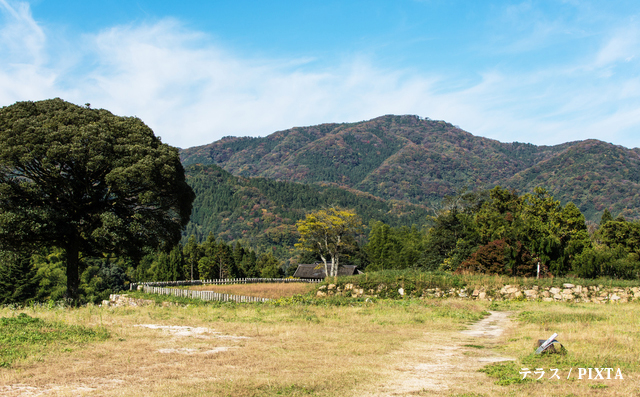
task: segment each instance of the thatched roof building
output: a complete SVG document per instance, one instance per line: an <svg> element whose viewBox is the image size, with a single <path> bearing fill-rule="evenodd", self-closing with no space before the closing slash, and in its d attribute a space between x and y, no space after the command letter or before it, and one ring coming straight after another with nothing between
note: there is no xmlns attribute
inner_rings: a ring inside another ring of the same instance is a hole
<svg viewBox="0 0 640 397"><path fill-rule="evenodd" d="M300 264L297 269L293 276L294 277L304 279L324 279L326 276L324 264L321 262L313 264ZM348 276L363 273L357 270L357 266L353 265L340 265L338 269L338 276Z"/></svg>

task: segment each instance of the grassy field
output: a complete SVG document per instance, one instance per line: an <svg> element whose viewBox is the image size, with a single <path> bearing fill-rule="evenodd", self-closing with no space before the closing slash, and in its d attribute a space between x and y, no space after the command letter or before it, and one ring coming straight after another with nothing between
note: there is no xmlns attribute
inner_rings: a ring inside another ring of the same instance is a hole
<svg viewBox="0 0 640 397"><path fill-rule="evenodd" d="M484 371L495 379L497 385L516 396L594 396L598 395L623 396L640 396L640 307L639 303L601 305L591 304L516 302L511 301L490 305L494 309L512 311L515 325L507 334L503 344L496 347L497 351L518 358L514 363L498 363L485 367ZM559 333L558 339L567 350L566 354L533 355L533 347L538 339L547 339L553 333ZM526 367L532 372L541 367L546 373L528 374L524 381L520 372ZM598 378L595 368L612 368L608 376L606 370L600 370L604 379ZM586 369L582 379L578 379L580 368ZM558 380L551 369L558 369ZM590 380L588 368L594 368ZM622 378L614 378L619 369Z"/></svg>
<svg viewBox="0 0 640 397"><path fill-rule="evenodd" d="M183 298L182 305L168 307L102 308L93 306L76 309L36 307L22 310L0 309L0 316L13 326L0 328L1 360L7 363L0 371L0 395L15 396L27 395L180 396L342 396L395 395L381 387L406 376L407 393L396 395L489 396L564 396L639 395L640 359L640 305L633 303L618 305L569 304L522 302L499 304L460 300L349 301L315 300L313 304L296 303L232 304L210 303L188 304ZM487 310L509 311L512 324L496 339L474 338L462 335L460 331L487 315ZM47 334L58 328L63 335L79 329L82 337L65 338L58 335L46 340L33 337L31 341L16 343L16 319L26 320L26 315L44 324L36 334ZM570 367L576 372L578 367L612 367L621 369L624 380L591 380L565 379ZM535 339L547 337L555 331L569 352L565 356L532 356ZM412 383L412 376L420 378L419 372L435 371L438 365L446 370L437 376L452 378L436 387L428 383ZM525 368L544 368L546 375L541 381L521 381L519 372ZM483 364L477 359L489 354L515 358L513 362ZM558 368L563 377L559 380L547 380L550 368ZM13 352L10 360L4 356L9 349Z"/></svg>

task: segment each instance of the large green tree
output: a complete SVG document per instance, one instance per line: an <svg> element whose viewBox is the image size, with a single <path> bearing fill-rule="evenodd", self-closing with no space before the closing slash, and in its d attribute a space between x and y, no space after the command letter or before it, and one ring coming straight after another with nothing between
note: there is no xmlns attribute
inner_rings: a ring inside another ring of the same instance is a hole
<svg viewBox="0 0 640 397"><path fill-rule="evenodd" d="M20 102L0 109L0 249L18 249L27 246L52 246L65 250L67 281L67 296L76 301L78 296L79 270L83 257L97 256L106 252L137 258L141 257L146 249L169 248L178 243L183 228L189 220L194 194L185 181L184 170L180 162L177 149L165 144L138 118L116 116L106 110L79 106L57 99L35 102Z"/></svg>

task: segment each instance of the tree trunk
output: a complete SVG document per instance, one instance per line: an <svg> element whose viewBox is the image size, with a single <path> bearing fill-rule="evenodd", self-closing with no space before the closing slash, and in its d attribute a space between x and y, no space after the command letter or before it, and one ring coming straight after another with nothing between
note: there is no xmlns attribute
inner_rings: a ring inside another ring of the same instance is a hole
<svg viewBox="0 0 640 397"><path fill-rule="evenodd" d="M77 306L79 303L79 245L77 239L71 238L69 242L67 243L65 248L66 256L66 267L67 285L66 298L70 300L73 306Z"/></svg>
<svg viewBox="0 0 640 397"><path fill-rule="evenodd" d="M324 264L325 274L325 278L329 277L330 275L327 261L324 255L320 254L320 257Z"/></svg>

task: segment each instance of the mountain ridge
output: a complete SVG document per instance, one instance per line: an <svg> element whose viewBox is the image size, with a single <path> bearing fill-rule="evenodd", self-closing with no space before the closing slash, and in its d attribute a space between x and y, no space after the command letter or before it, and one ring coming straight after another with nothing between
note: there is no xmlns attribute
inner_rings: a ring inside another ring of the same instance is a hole
<svg viewBox="0 0 640 397"><path fill-rule="evenodd" d="M589 219L596 220L605 208L629 218L640 219L640 148L631 149L593 139L548 146L516 142L507 143L476 136L447 122L409 115L402 116L386 115L371 120L352 123L329 123L278 131L262 138L240 137L226 137L213 143L181 150L183 164L216 164L237 176L266 178L299 183L334 183L344 188L365 192L384 199L392 199L430 206L437 205L445 196L455 194L465 188L482 189L499 185L525 192L539 186L546 188L558 199L564 202L573 201Z"/></svg>

